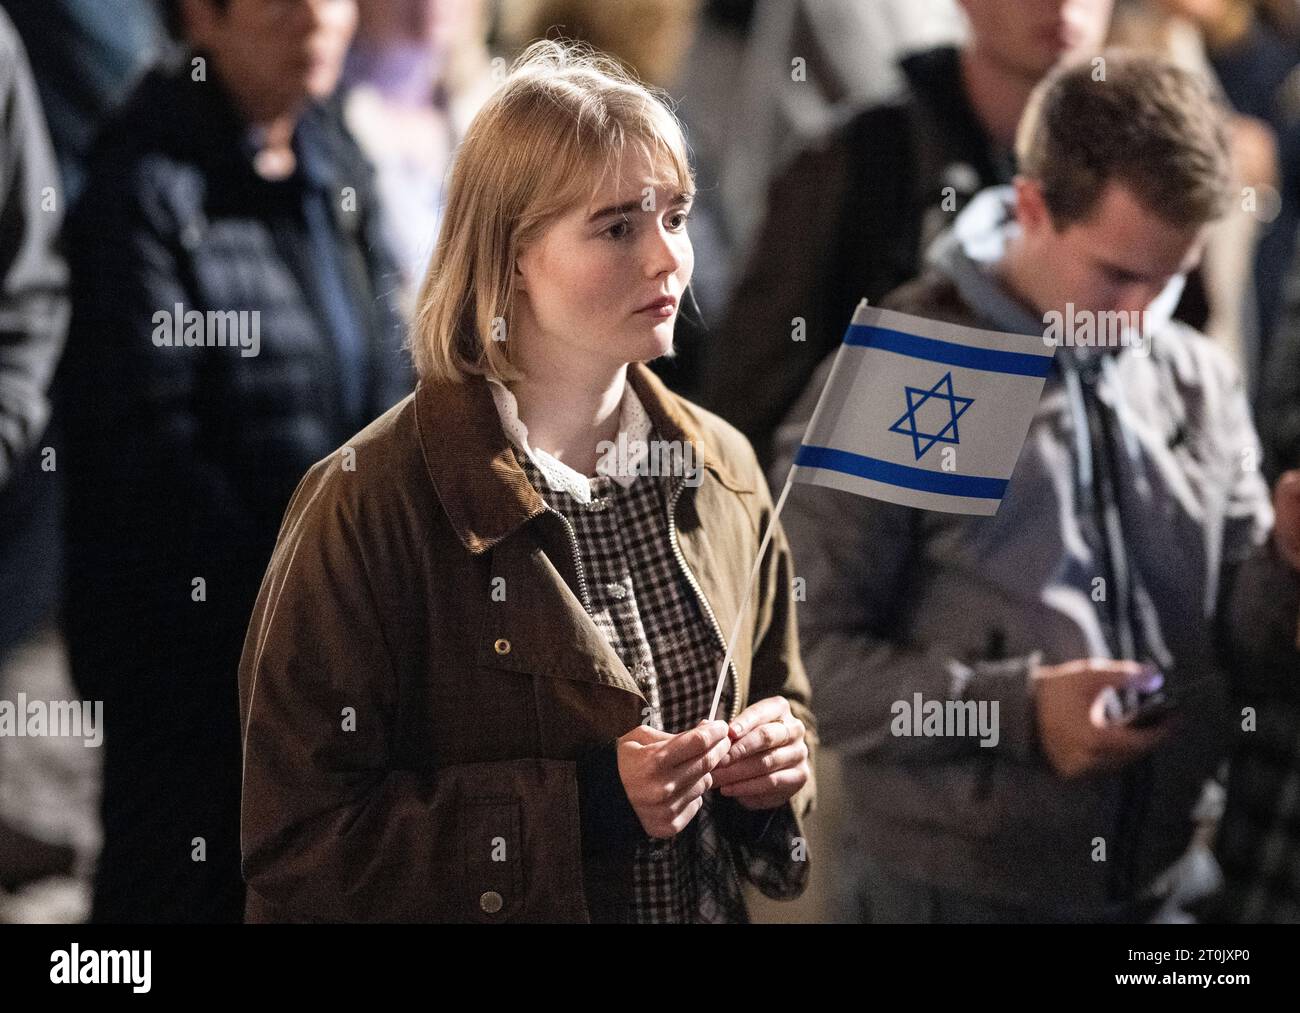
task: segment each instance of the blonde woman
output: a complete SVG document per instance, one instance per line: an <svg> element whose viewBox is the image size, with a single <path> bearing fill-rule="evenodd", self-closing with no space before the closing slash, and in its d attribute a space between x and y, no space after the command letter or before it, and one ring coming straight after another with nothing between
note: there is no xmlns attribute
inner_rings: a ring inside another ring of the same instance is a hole
<svg viewBox="0 0 1300 1013"><path fill-rule="evenodd" d="M801 824L814 799L808 684L799 659L788 546L778 527L744 618L716 722L705 722L723 653L772 504L751 447L732 427L669 392L643 364L670 351L676 310L694 266L686 225L693 185L679 124L663 102L607 61L552 41L531 46L471 124L453 170L439 243L421 292L412 343L420 387L306 475L290 504L249 631L240 671L244 758L242 853L250 920L397 920L730 922L747 920L742 881L777 899L802 893L809 868Z"/></svg>

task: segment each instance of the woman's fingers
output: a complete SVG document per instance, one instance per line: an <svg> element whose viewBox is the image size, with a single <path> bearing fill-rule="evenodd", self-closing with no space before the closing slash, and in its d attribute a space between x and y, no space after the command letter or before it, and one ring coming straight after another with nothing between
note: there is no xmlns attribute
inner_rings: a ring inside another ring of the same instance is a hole
<svg viewBox="0 0 1300 1013"><path fill-rule="evenodd" d="M744 782L763 775L799 765L809 756L806 745L801 740L791 744L750 756L713 769L714 783L719 786Z"/></svg>
<svg viewBox="0 0 1300 1013"><path fill-rule="evenodd" d="M732 741L726 757L722 762L723 766L727 766L747 757L803 739L805 732L805 727L802 721L790 715L781 721L769 722L759 725L739 739Z"/></svg>
<svg viewBox="0 0 1300 1013"><path fill-rule="evenodd" d="M654 815L646 829L650 837L665 838L674 836L683 830L703 805L703 791L675 810L662 806L656 808Z"/></svg>
<svg viewBox="0 0 1300 1013"><path fill-rule="evenodd" d="M690 822L699 810L703 803L703 795L695 799L681 812L674 816L669 825L673 834L680 833Z"/></svg>
<svg viewBox="0 0 1300 1013"><path fill-rule="evenodd" d="M636 758L636 773L625 786L631 801L648 833L657 837L671 837L688 823L701 804L703 795L713 784L712 769L730 747L726 721L703 722L688 731L657 740Z"/></svg>
<svg viewBox="0 0 1300 1013"><path fill-rule="evenodd" d="M725 735L704 754L688 762L672 772L670 784L675 785L688 784L698 779L708 772L714 770L722 759L727 755L730 743Z"/></svg>
<svg viewBox="0 0 1300 1013"><path fill-rule="evenodd" d="M703 797L710 788L721 785L725 794L734 796L751 808L774 807L790 797L807 779L804 724L790 713L788 699L779 696L764 699L745 709L730 726L724 721L703 722L685 732L646 744L646 764L638 790L629 794L653 837L671 837L686 827L703 804Z"/></svg>
<svg viewBox="0 0 1300 1013"><path fill-rule="evenodd" d="M674 816L678 814L689 804L707 792L714 782L711 774L706 773L686 790L668 803L666 807L669 813Z"/></svg>
<svg viewBox="0 0 1300 1013"><path fill-rule="evenodd" d="M798 766L777 771L723 786L719 789L724 796L735 797L758 795L780 795L787 799L806 783L808 775L805 763Z"/></svg>
<svg viewBox="0 0 1300 1013"><path fill-rule="evenodd" d="M745 708L730 724L728 733L733 742L738 741L756 726L772 722L780 722L785 716L790 715L789 700L783 696L774 696L762 699Z"/></svg>
<svg viewBox="0 0 1300 1013"><path fill-rule="evenodd" d="M728 726L724 721L701 722L701 723L688 731L677 734L664 744L660 759L664 769L679 767L705 754L719 742L725 740L728 734Z"/></svg>

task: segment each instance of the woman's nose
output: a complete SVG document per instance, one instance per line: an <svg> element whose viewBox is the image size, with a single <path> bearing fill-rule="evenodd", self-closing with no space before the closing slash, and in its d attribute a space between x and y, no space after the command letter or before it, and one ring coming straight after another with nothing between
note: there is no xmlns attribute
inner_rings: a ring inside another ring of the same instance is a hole
<svg viewBox="0 0 1300 1013"><path fill-rule="evenodd" d="M673 235L661 226L652 230L647 240L646 265L647 274L652 277L676 272L683 264L683 254L680 248L681 243L690 241L683 235Z"/></svg>

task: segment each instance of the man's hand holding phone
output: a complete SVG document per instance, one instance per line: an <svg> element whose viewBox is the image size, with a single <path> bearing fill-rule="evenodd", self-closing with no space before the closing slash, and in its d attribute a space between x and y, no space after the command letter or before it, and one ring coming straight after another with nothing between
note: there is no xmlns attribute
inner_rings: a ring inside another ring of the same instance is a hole
<svg viewBox="0 0 1300 1013"><path fill-rule="evenodd" d="M1171 730L1167 712L1156 720L1155 707L1149 708L1145 717L1154 722L1147 727L1135 726L1131 721L1104 721L1104 696L1108 690L1119 698L1122 708L1123 694L1137 688L1137 707L1130 712L1136 714L1141 707L1142 687L1150 682L1153 670L1137 662L1096 659L1079 659L1053 666L1039 666L1033 673L1035 703L1039 740L1044 753L1058 775L1067 778L1122 768L1154 749ZM1093 717L1099 709L1102 720Z"/></svg>

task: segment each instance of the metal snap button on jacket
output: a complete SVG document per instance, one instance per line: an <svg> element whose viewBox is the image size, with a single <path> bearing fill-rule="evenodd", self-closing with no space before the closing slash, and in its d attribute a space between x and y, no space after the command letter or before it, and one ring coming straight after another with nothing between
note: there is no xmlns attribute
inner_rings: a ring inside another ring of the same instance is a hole
<svg viewBox="0 0 1300 1013"><path fill-rule="evenodd" d="M495 641L494 648L499 655L505 655L509 653L511 649L511 643L506 639L502 638Z"/></svg>
<svg viewBox="0 0 1300 1013"><path fill-rule="evenodd" d="M497 891L485 891L480 898L480 906L483 911L490 914L494 914L500 911L503 906L503 898Z"/></svg>

